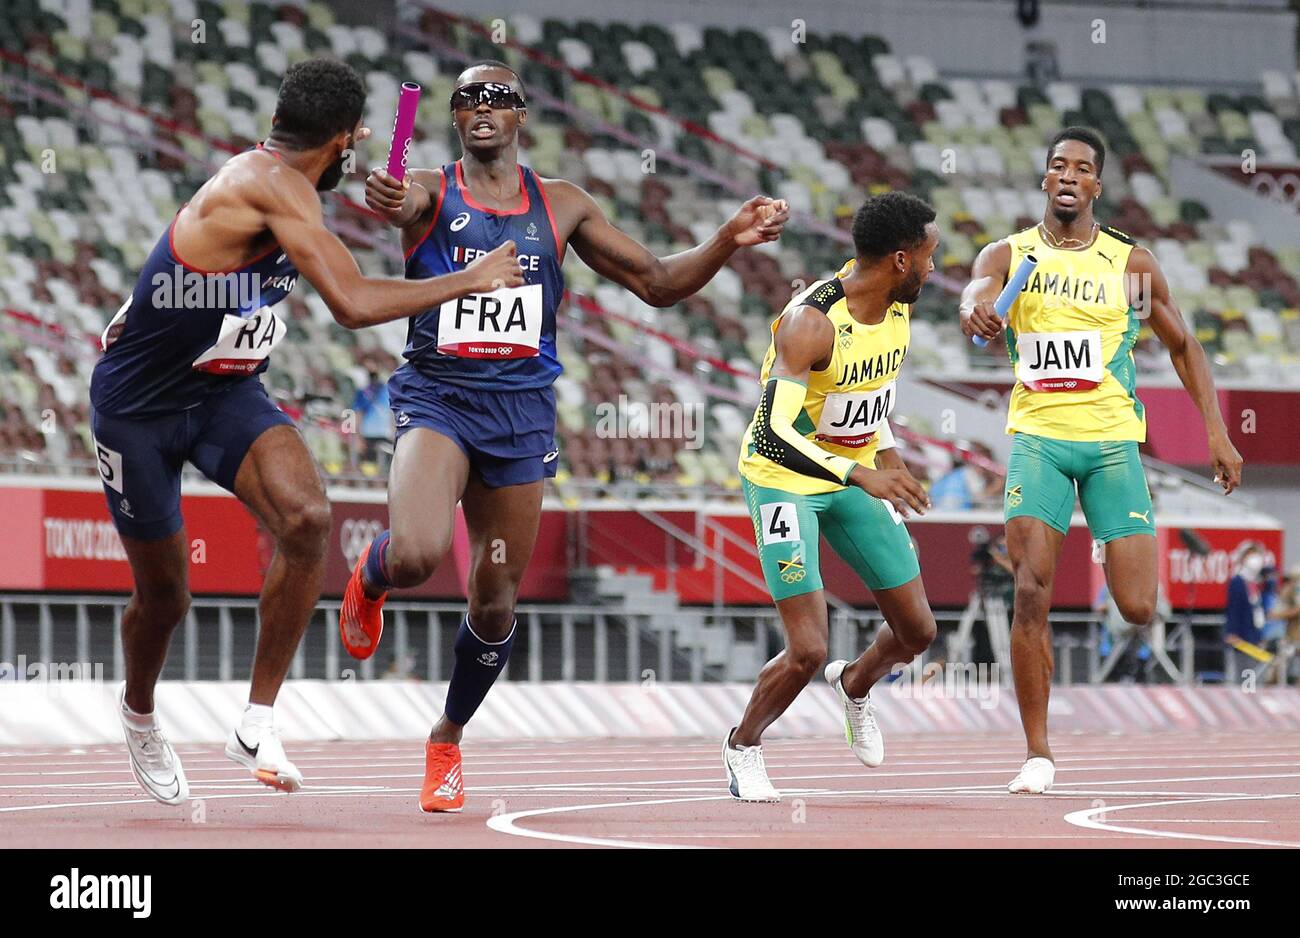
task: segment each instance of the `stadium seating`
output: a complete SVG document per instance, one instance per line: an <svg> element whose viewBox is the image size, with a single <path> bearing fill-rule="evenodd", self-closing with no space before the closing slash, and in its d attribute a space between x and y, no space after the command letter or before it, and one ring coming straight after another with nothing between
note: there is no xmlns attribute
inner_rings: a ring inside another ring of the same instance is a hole
<svg viewBox="0 0 1300 938"><path fill-rule="evenodd" d="M755 392L751 376L767 344L769 319L799 288L842 262L852 211L866 194L907 187L934 203L943 237L939 274L914 311L913 365L940 375L1005 364L1004 355L973 350L957 331L952 286L963 282L980 247L1041 215L1040 175L1048 136L1065 123L1085 123L1100 128L1111 148L1099 217L1149 245L1164 266L1175 294L1221 374L1289 377L1300 351L1300 251L1272 250L1249 225L1215 219L1204 204L1171 196L1167 173L1175 154L1238 154L1251 147L1263 158L1294 162L1300 137L1296 76L1265 72L1258 93L1232 96L1188 87L1086 86L1061 80L1038 88L1006 81L948 78L925 57L896 55L879 37L811 34L799 45L787 33L512 19L509 47L430 12L418 24L429 42L337 22L327 6L202 0L14 0L0 24L0 324L0 459L34 470L67 460L88 460L90 445L85 390L99 332L130 289L136 272L168 220L216 164L266 134L282 69L315 53L342 56L363 75L369 90L367 122L378 131L359 161L358 174L383 161L400 82L413 77L425 86L411 163L441 166L457 153L444 105L461 62L436 50L447 45L470 57L504 58L518 69L530 90L586 115L534 103L520 157L544 175L566 177L586 187L617 224L661 254L681 249L715 230L741 198L708 174L787 198L800 216L780 245L741 253L699 294L669 310L652 310L573 260L565 266L570 288L592 303L567 305L559 348L568 369L558 384L563 477L735 488L734 456ZM303 286L285 303L290 333L265 379L277 399L301 420L316 454L330 474L378 478L337 428L368 366L387 374L400 360L403 324L353 334L336 327L320 296ZM684 405L704 416L703 447L682 439L606 438L599 433L597 403L628 401ZM368 273L400 272L395 236L360 209L360 175L330 199L332 218ZM948 455L910 445L908 458L929 475L944 471ZM1146 330L1139 347L1144 369L1168 369ZM627 133L656 152L655 172L643 172L644 153L624 142ZM573 78L567 66L624 91Z"/></svg>

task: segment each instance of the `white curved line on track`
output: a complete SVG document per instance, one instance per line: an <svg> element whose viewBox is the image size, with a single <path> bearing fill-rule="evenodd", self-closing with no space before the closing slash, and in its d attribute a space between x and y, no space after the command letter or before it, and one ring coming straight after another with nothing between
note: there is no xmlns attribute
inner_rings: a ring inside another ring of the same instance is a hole
<svg viewBox="0 0 1300 938"><path fill-rule="evenodd" d="M1300 843L1293 842L1204 834L1195 834L1116 825L1097 819L1096 815L1109 815L1116 812L1140 808L1155 808L1199 804L1276 800L1300 797L1296 794L1275 794L1269 795L1225 796L1190 799L1156 801L1088 808L1066 814L1063 819L1072 825L1093 830L1177 839L1260 846L1287 847L1300 847Z"/></svg>
<svg viewBox="0 0 1300 938"><path fill-rule="evenodd" d="M525 818L603 809L710 801L730 800L731 796L727 794L710 796L646 800L641 801L587 804L525 810L491 817L486 822L489 829L501 833L530 838L582 845L639 849L709 849L700 845L665 844L539 831L518 826L516 822Z"/></svg>

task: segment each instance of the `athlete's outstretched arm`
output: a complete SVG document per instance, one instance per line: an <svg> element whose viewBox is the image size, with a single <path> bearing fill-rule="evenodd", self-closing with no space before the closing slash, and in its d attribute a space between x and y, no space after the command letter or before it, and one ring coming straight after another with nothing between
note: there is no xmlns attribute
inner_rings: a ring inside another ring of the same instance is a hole
<svg viewBox="0 0 1300 938"><path fill-rule="evenodd" d="M522 286L524 279L516 258L516 245L510 240L468 266L465 270L423 280L365 277L345 245L325 227L319 198L314 188L300 174L286 175L271 181L262 194L265 222L290 260L323 297L337 322L347 328L356 329L409 317L453 298L476 292L486 292L501 286Z"/></svg>
<svg viewBox="0 0 1300 938"><path fill-rule="evenodd" d="M793 425L803 408L810 371L819 363L827 359L833 346L835 329L824 313L812 307L798 306L782 315L775 339L776 354L756 417L753 439L758 452L789 471L821 480L859 486L873 496L889 501L906 518L910 507L920 513L930 506L924 488L904 468L870 469L849 458L829 452L803 436Z"/></svg>
<svg viewBox="0 0 1300 938"><path fill-rule="evenodd" d="M1211 461L1216 473L1215 478L1228 494L1240 485L1243 459L1231 442L1218 405L1213 377L1203 347L1187 327L1182 313L1171 296L1166 279L1156 259L1147 248L1136 247L1131 251L1126 271L1130 305L1149 314L1150 324L1155 334L1166 347L1179 378L1200 411L1206 428Z"/></svg>
<svg viewBox="0 0 1300 938"><path fill-rule="evenodd" d="M1011 246L1004 240L987 244L979 253L972 267L972 280L962 291L960 305L960 324L963 332L968 336L978 335L988 340L995 338L1004 329L1004 322L994 309L993 304L1001 290L1007 277L1011 256Z"/></svg>
<svg viewBox="0 0 1300 938"><path fill-rule="evenodd" d="M695 293L709 281L738 248L777 240L789 216L789 207L784 201L757 196L744 203L732 218L705 242L691 249L660 259L641 244L611 224L600 207L590 195L577 186L562 180L548 180L544 183L554 200L575 203L580 219L569 240L584 262L599 274L627 288L647 304L658 307L670 306Z"/></svg>

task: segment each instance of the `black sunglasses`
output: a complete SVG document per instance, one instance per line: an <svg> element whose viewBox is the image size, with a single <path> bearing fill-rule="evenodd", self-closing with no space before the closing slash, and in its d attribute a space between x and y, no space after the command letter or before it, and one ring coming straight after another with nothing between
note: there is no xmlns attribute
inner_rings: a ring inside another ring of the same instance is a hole
<svg viewBox="0 0 1300 938"><path fill-rule="evenodd" d="M495 82L477 82L464 85L454 90L451 96L450 103L452 110L474 109L485 102L493 109L519 109L526 108L526 104L522 96L507 84Z"/></svg>

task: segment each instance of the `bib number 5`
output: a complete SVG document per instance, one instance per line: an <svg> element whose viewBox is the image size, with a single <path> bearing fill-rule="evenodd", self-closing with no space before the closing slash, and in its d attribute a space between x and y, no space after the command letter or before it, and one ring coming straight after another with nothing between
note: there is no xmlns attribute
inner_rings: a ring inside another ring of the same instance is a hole
<svg viewBox="0 0 1300 938"><path fill-rule="evenodd" d="M123 494L122 469L122 458L121 454L106 447L95 441L98 471L104 484L119 494Z"/></svg>

